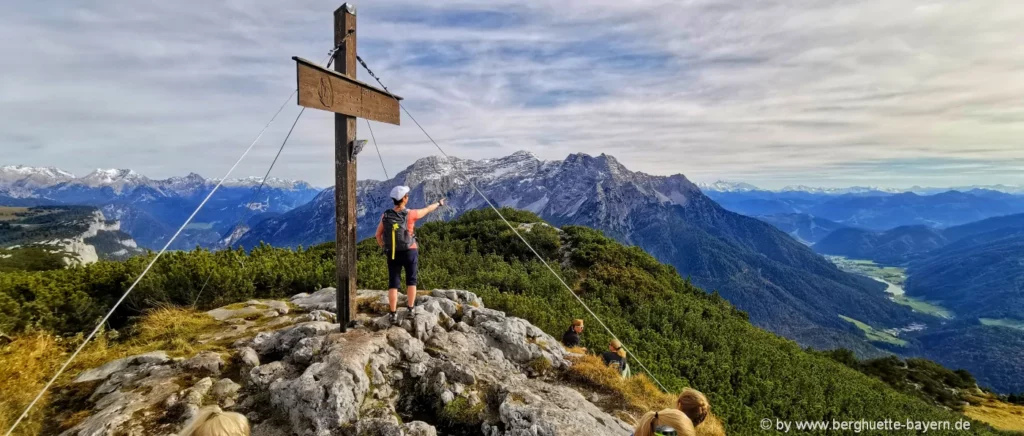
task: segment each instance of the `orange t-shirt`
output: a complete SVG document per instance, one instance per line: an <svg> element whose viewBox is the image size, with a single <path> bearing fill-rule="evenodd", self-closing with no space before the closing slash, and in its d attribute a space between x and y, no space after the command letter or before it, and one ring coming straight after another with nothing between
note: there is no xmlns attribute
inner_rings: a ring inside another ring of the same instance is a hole
<svg viewBox="0 0 1024 436"><path fill-rule="evenodd" d="M411 237L414 237L415 222L424 215L421 210L415 209L409 209L407 216L407 226ZM375 236L379 243L383 243L383 236L384 228L382 220L383 218L383 213L377 228ZM413 243L409 248L410 250L414 249L418 249L418 245L414 238Z"/></svg>

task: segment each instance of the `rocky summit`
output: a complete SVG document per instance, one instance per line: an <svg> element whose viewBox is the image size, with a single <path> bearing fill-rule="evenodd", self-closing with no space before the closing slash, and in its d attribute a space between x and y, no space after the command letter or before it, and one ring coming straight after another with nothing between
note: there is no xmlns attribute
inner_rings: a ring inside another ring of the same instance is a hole
<svg viewBox="0 0 1024 436"><path fill-rule="evenodd" d="M341 334L334 320L335 289L327 288L315 293L294 295L290 301L253 300L207 312L223 326L203 335L199 343L227 343L226 352L205 351L191 357L171 358L161 351L119 359L79 374L74 383L88 394L89 415L62 435L172 435L203 405L219 404L222 408L245 414L252 422L254 435L488 435L626 435L632 431L627 424L588 401L581 393L564 383L558 374L570 366L569 353L552 337L527 321L487 308L474 293L458 290L436 290L416 298L416 307L411 313L401 309L393 326L386 314L386 295L379 291L359 291L359 326Z"/></svg>

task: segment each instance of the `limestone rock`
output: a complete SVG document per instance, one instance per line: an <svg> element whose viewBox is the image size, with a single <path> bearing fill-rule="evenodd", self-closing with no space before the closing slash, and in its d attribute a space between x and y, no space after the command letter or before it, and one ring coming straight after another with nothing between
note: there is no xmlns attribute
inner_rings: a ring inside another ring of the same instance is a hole
<svg viewBox="0 0 1024 436"><path fill-rule="evenodd" d="M210 393L218 402L222 407L229 407L234 405L241 387L239 384L228 378L223 378L214 384Z"/></svg>
<svg viewBox="0 0 1024 436"><path fill-rule="evenodd" d="M242 347L236 352L235 357L236 361L242 366L242 370L247 373L251 369L260 365L259 357L255 350L249 347Z"/></svg>
<svg viewBox="0 0 1024 436"><path fill-rule="evenodd" d="M281 315L285 315L290 312L290 308L288 304L284 301L272 300L262 300L261 302L269 307Z"/></svg>
<svg viewBox="0 0 1024 436"><path fill-rule="evenodd" d="M312 362L315 356L320 353L324 342L324 336L314 336L300 339L293 348L291 356L293 362L300 364L308 364Z"/></svg>
<svg viewBox="0 0 1024 436"><path fill-rule="evenodd" d="M249 382L259 389L266 389L270 387L272 383L281 379L292 371L291 366L281 361L277 361L255 367L249 372Z"/></svg>
<svg viewBox="0 0 1024 436"><path fill-rule="evenodd" d="M337 313L336 289L332 287L328 287L311 294L304 293L295 295L291 298L291 302L295 305L307 311L320 310L324 310Z"/></svg>
<svg viewBox="0 0 1024 436"><path fill-rule="evenodd" d="M253 341L252 346L261 356L277 352L288 352L301 340L305 338L326 334L340 329L339 325L323 321L313 321L299 324L289 328L271 334L260 333Z"/></svg>
<svg viewBox="0 0 1024 436"><path fill-rule="evenodd" d="M170 359L164 351L156 351L139 355L124 358L111 361L99 367L82 372L74 381L76 383L81 383L107 379L113 374L125 370L134 365L151 364L158 364L168 362Z"/></svg>
<svg viewBox="0 0 1024 436"><path fill-rule="evenodd" d="M402 428L395 419L385 419L375 418L373 419L364 419L357 422L357 436L403 436Z"/></svg>
<svg viewBox="0 0 1024 436"><path fill-rule="evenodd" d="M303 321L326 321L332 323L336 322L337 318L336 314L325 310L313 310L302 318Z"/></svg>
<svg viewBox="0 0 1024 436"><path fill-rule="evenodd" d="M241 388L241 386L228 378L223 378L215 383L212 387L211 394L216 398L227 398L236 395Z"/></svg>
<svg viewBox="0 0 1024 436"><path fill-rule="evenodd" d="M437 430L433 426L421 421L414 421L407 423L403 426L403 430L406 436L437 436Z"/></svg>
<svg viewBox="0 0 1024 436"><path fill-rule="evenodd" d="M560 377L534 377L539 362L559 371L567 367L566 354L557 340L525 321L485 307L474 293L456 290L438 290L417 297L417 306L411 314L403 310L394 324L385 316L341 334L332 312L335 292L330 287L312 294L295 295L290 302L307 313L300 316L282 315L258 324L262 332L236 341L232 365L227 369L217 353L203 353L174 362L159 354L123 358L87 372L87 379L104 381L92 392L92 414L65 435L172 434L203 404L217 404L246 415L252 421L253 435L290 434L306 436L356 435L437 436L438 429L451 425L439 418L448 406L461 408L460 423L488 436L548 436L568 434L619 436L631 433L628 425L596 407L572 388L561 385ZM291 307L285 303L256 299L241 306L285 314ZM384 291L360 291L361 301L387 301ZM245 320L232 327L243 333L254 323ZM423 420L401 424L397 417L416 416ZM194 381L194 374L216 376ZM166 410L153 416L152 410Z"/></svg>
<svg viewBox="0 0 1024 436"><path fill-rule="evenodd" d="M198 374L209 375L215 375L220 374L221 370L224 366L223 360L219 354L207 351L199 354L183 362L182 367Z"/></svg>

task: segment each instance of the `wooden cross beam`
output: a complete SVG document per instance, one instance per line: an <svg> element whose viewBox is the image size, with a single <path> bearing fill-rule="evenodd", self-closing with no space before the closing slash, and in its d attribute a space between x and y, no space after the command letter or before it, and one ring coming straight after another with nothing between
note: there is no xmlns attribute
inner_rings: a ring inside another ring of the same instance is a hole
<svg viewBox="0 0 1024 436"><path fill-rule="evenodd" d="M356 12L354 7L346 2L334 12L334 43L338 48L334 55L334 72L300 58L293 58L297 64L298 104L305 107L335 112L335 157L336 243L337 315L342 332L346 331L356 312L356 152L356 117L398 125L400 121L399 98L356 80Z"/></svg>

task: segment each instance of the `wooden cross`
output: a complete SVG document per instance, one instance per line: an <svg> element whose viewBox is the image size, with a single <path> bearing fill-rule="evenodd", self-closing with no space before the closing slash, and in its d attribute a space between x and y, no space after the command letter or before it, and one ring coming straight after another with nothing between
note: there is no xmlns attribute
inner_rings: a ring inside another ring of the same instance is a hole
<svg viewBox="0 0 1024 436"><path fill-rule="evenodd" d="M306 107L335 112L335 157L336 243L337 315L342 331L346 330L355 315L356 307L356 155L358 151L356 141L356 117L398 125L400 121L399 102L400 98L356 80L356 12L354 7L346 2L334 12L334 42L337 49L334 55L334 71L330 71L304 59L293 57L297 64L298 104Z"/></svg>

